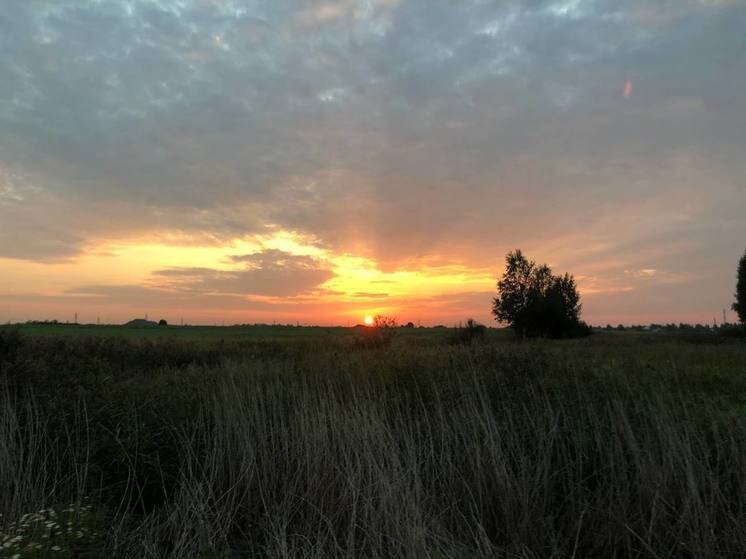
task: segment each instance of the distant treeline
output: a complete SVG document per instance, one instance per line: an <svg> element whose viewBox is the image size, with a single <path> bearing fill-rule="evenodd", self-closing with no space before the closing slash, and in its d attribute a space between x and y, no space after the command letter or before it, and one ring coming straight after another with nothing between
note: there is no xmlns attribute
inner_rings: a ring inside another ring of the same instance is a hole
<svg viewBox="0 0 746 559"><path fill-rule="evenodd" d="M621 324L614 326L608 324L604 327L599 327L599 329L607 330L630 331L678 331L682 330L717 331L724 329L733 328L738 325L732 324L712 325L696 323L696 324L681 323L677 324L673 323L663 324L654 323L647 325L633 325L625 326Z"/></svg>
<svg viewBox="0 0 746 559"><path fill-rule="evenodd" d="M718 325L681 323L677 324L673 323L662 324L653 323L646 325L626 325L619 324L615 326L610 324L594 326L593 329L611 331L672 331L687 330L716 331L737 328L739 324L727 323ZM319 327L314 325L287 324L246 323L226 325L223 327L238 328L249 328L266 327L296 329L294 328ZM100 324L70 322L54 320L27 320L22 324L31 325L82 326L96 326ZM404 329L422 329L426 328L439 329L445 329L449 327L441 324L430 326L416 325L411 322L395 326ZM460 321L456 327L461 328L465 327L472 319L464 322ZM112 326L112 324L105 324L101 323L100 326ZM10 325L21 323L7 323ZM361 327L364 325L357 325L354 327ZM192 326L190 323L183 326ZM489 329L489 326L482 326Z"/></svg>

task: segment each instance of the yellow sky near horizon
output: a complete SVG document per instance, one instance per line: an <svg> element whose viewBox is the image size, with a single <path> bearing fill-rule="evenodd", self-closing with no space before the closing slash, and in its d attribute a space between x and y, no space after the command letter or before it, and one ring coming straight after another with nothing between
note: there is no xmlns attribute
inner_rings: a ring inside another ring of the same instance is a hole
<svg viewBox="0 0 746 559"><path fill-rule="evenodd" d="M494 325L490 312L497 279L502 273L501 259L494 266L475 266L444 254L383 266L372 256L335 251L313 236L275 228L266 233L222 242L174 237L164 233L128 238L112 239L90 245L77 256L51 261L0 258L0 273L4 279L0 299L0 321L70 320L77 312L84 323L100 320L116 324L144 314L197 324L268 322L339 325L361 323L367 315L387 315L403 322L450 325L470 317ZM571 258L554 245L549 263L556 273L574 273L583 303L583 317L593 324L658 322L662 305L657 289L666 288L672 293L685 289L687 282L704 278L652 268L623 268L619 262L596 256L597 246L567 268ZM707 308L697 314L667 312L668 321L710 323L716 309ZM611 304L622 311L607 312ZM637 305L624 312L628 301ZM530 259L535 257L534 251L526 251Z"/></svg>
<svg viewBox="0 0 746 559"><path fill-rule="evenodd" d="M488 270L471 268L463 265L421 266L412 269L402 268L385 271L372 258L343 253L339 254L320 246L316 241L284 230L268 235L235 240L222 245L187 245L137 239L110 241L92 246L76 257L52 262L0 259L0 268L4 273L3 295L7 297L46 300L50 308L58 308L66 298L73 307L99 308L94 314L108 313L123 321L139 306L136 293L130 293L131 302L113 300L96 292L88 294L84 288L145 288L164 294L180 292L181 284L165 281L158 271L201 269L218 274L240 273L253 266L230 259L237 255L259 256L267 254L304 258L303 267L311 264L328 273L330 279L294 293L259 295L252 293L252 282L225 289L211 289L208 285L194 292L190 287L182 295L209 298L224 296L235 297L236 302L246 301L246 309L218 309L225 314L249 322L274 315L273 306L280 310L279 315L289 320L293 316L306 322L339 323L361 320L368 314L407 315L410 301L419 307L419 315L430 305L430 300L467 293L486 292L494 287L495 275ZM192 322L209 321L215 314L215 309L188 310ZM278 275L305 274L304 267L286 270L281 267L276 270ZM157 310L163 313L180 302L166 300L165 306ZM261 309L252 311L252 304L260 303ZM296 303L296 308L291 313L287 306Z"/></svg>
<svg viewBox="0 0 746 559"><path fill-rule="evenodd" d="M0 272L3 278L1 322L50 319L69 320L77 312L82 322L123 322L137 316L165 317L174 322L183 319L192 324L243 323L265 322L340 325L361 323L367 315L385 315L426 325L451 323L471 316L491 324L490 303L501 268L475 267L438 257L439 265L411 262L386 270L372 257L332 251L316 239L279 229L272 232L222 243L193 242L161 236L110 240L91 246L75 257L51 262L0 258ZM645 298L646 286L682 285L692 278L650 268L624 271L615 278L602 275L609 262L591 260L592 264L575 275L584 302L585 318L596 324L650 322L656 320L654 301L649 313L605 317L602 306L610 297ZM706 315L677 314L671 320L711 322L709 308ZM276 283L282 286L280 291L273 290Z"/></svg>

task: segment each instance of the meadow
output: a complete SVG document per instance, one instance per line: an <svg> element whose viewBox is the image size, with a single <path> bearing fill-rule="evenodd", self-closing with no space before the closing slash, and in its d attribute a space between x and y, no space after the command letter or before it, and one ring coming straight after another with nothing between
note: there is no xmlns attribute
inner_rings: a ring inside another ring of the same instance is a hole
<svg viewBox="0 0 746 559"><path fill-rule="evenodd" d="M308 557L702 558L746 557L746 343L704 334L684 336L664 333L602 332L578 341L516 340L506 331L488 330L484 338L465 343L443 329L399 329L380 343L365 343L366 330L276 327L126 329L119 327L33 325L0 329L0 557Z"/></svg>

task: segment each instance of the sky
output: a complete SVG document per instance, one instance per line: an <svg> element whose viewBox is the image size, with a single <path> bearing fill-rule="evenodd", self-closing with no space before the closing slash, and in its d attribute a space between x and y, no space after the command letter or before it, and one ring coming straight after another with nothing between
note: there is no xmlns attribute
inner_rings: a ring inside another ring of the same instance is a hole
<svg viewBox="0 0 746 559"><path fill-rule="evenodd" d="M490 307L507 252L520 247L531 259L575 275L582 297L584 319L591 323L711 322L733 303L736 267L746 243L746 0L343 0L327 1L243 0L5 0L0 15L0 322L50 319L116 323L143 316L197 324L246 323L356 324L367 315L383 314L425 325L452 324L470 317L491 325Z"/></svg>

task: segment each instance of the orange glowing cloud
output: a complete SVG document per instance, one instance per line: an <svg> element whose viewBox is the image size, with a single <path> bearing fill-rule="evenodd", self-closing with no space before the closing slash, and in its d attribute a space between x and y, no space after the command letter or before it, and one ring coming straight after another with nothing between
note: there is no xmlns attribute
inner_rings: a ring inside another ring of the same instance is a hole
<svg viewBox="0 0 746 559"><path fill-rule="evenodd" d="M366 324L372 324L374 315L414 318L428 321L432 315L444 312L444 301L457 300L465 293L483 293L494 288L494 272L462 265L414 266L384 271L374 259L324 248L315 238L280 229L270 234L235 239L222 245L199 246L136 238L105 242L91 247L76 258L54 265L54 274L49 274L49 264L23 261L2 261L15 281L6 283L4 295L17 301L43 298L47 304L72 305L76 311L116 322L130 318L134 310L148 309L170 318L186 316L188 323L211 322L216 315L235 322L280 321L338 324L356 323L362 317ZM45 312L60 312L47 306ZM454 309L448 307L447 314L454 314Z"/></svg>

